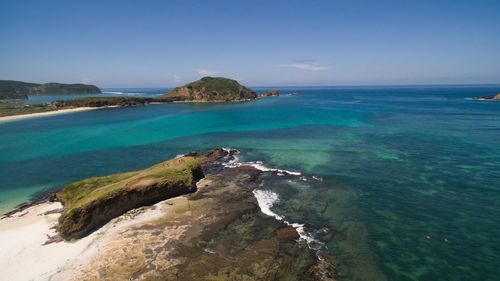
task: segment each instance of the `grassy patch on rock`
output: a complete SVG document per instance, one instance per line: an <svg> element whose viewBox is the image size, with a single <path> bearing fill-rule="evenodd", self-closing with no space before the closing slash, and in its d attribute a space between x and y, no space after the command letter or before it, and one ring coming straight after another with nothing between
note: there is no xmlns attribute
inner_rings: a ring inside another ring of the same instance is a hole
<svg viewBox="0 0 500 281"><path fill-rule="evenodd" d="M114 218L132 209L191 192L196 189L195 184L197 180L203 177L200 162L194 157L187 156L160 163L146 169L132 172L114 174L109 176L89 178L69 185L56 194L58 198L64 205L64 210L59 220L58 230L64 239L82 238Z"/></svg>

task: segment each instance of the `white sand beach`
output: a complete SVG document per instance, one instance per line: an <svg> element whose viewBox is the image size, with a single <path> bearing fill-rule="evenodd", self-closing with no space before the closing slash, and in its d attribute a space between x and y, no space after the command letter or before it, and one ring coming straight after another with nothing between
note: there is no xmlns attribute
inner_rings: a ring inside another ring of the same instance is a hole
<svg viewBox="0 0 500 281"><path fill-rule="evenodd" d="M52 111L36 113L24 114L10 116L6 116L0 117L0 122L5 122L14 121L33 118L40 117L50 116L55 115L73 113L82 111L95 110L100 108L94 107L80 107L78 108L64 109Z"/></svg>
<svg viewBox="0 0 500 281"><path fill-rule="evenodd" d="M152 206L136 209L114 219L97 231L86 237L75 241L62 241L45 244L49 237L56 234L55 227L60 213L46 213L62 208L61 204L57 202L53 203L41 203L8 217L0 218L0 266L2 270L0 281L53 280L66 280L71 279L81 266L85 265L109 243L118 238L120 233L136 224L157 219L176 206L186 200L183 196L164 201Z"/></svg>

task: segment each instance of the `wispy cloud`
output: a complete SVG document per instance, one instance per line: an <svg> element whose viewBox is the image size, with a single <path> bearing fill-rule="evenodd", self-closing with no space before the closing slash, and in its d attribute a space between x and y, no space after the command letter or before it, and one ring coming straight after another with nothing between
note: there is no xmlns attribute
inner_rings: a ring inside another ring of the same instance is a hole
<svg viewBox="0 0 500 281"><path fill-rule="evenodd" d="M196 69L197 73L201 76L210 76L215 75L219 73L219 71L212 70L208 69Z"/></svg>
<svg viewBox="0 0 500 281"><path fill-rule="evenodd" d="M318 62L312 61L300 61L295 63L278 65L276 66L282 67L286 67L304 70L313 71L321 71L330 69L330 67L322 65Z"/></svg>
<svg viewBox="0 0 500 281"><path fill-rule="evenodd" d="M180 77L178 75L174 74L173 77L174 82L176 83L180 83L181 81Z"/></svg>

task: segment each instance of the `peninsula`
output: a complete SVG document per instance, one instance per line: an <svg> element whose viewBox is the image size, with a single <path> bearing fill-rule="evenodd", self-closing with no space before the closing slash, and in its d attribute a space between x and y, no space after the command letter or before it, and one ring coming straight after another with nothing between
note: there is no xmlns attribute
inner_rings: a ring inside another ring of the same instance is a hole
<svg viewBox="0 0 500 281"><path fill-rule="evenodd" d="M92 93L94 94L101 93L101 91L98 87L94 85L82 84L73 84L49 83L41 84L17 81L7 80L0 80L0 99L27 99L29 95L37 95L60 94L69 94L67 95L88 94Z"/></svg>
<svg viewBox="0 0 500 281"><path fill-rule="evenodd" d="M113 107L122 107L144 105L155 103L187 102L194 103L211 103L242 102L255 100L260 98L280 96L279 90L265 91L259 94L247 87L242 85L235 80L221 77L204 77L199 80L177 87L158 97L112 96L96 96L54 101L48 104L42 104L28 105L10 100L5 100L0 103L0 121L21 119L83 110ZM24 98L27 94L62 93L100 93L100 89L92 85L75 84L69 85L51 83L43 85L12 81L3 81L6 94L3 96L13 100L16 95L20 98Z"/></svg>
<svg viewBox="0 0 500 281"><path fill-rule="evenodd" d="M227 167L227 163L234 161L234 150L216 149L206 153L190 153L145 169L101 177L91 178L69 185L47 200L10 215L0 220L0 229L5 229L1 236L13 258L0 260L3 277L9 280L30 280L39 278L51 280L323 280L336 280L336 266L334 258L327 253L310 249L293 226L261 212L267 206L261 206L255 192L262 186L264 172L273 177L272 172L259 170L251 166Z"/></svg>

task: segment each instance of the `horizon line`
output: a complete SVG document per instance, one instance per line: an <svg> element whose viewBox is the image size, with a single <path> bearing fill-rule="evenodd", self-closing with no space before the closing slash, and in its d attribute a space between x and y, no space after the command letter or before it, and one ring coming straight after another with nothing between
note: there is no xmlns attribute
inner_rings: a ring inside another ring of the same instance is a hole
<svg viewBox="0 0 500 281"><path fill-rule="evenodd" d="M252 85L246 86L252 88L270 88L274 87L278 88L299 87L309 87L313 88L326 87L440 87L453 86L457 87L478 86L500 86L500 82L496 82L494 83L473 83L455 84L445 83L441 84L437 83L433 84L377 84L355 85L351 84L337 85L331 85L327 84L323 85L320 84L316 85L304 85L300 84L294 85ZM129 87L119 86L110 86L102 87L98 86L99 88L106 89L128 88L132 89L147 88L159 88L157 89L166 88L172 88L181 86L186 84L170 86L133 86Z"/></svg>

